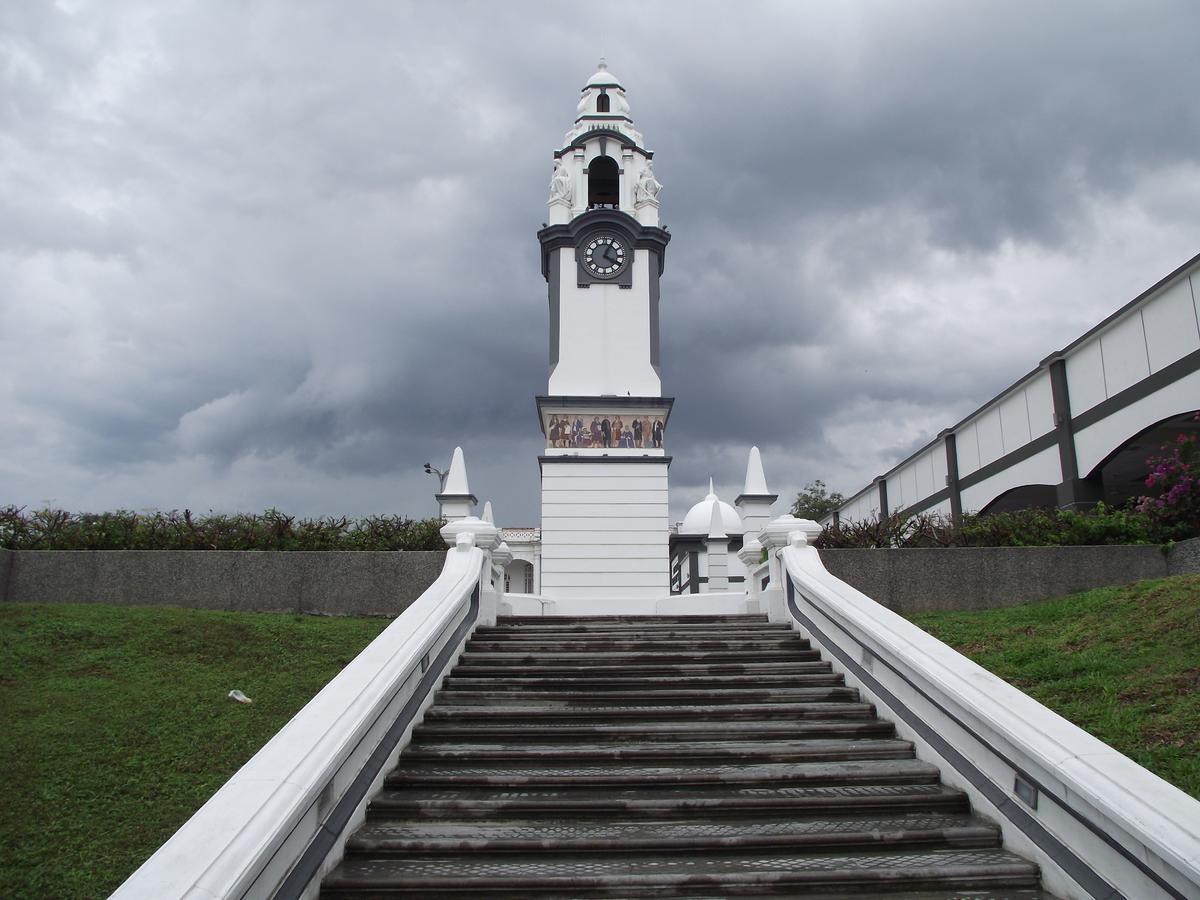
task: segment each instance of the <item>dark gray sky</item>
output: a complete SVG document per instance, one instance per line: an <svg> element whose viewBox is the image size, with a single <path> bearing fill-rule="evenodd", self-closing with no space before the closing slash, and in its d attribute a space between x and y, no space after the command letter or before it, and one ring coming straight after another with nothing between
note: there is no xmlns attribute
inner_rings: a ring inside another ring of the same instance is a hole
<svg viewBox="0 0 1200 900"><path fill-rule="evenodd" d="M0 501L86 510L133 508L258 511L270 505L302 514L435 513L434 483L420 468L464 446L472 487L506 525L537 521L539 437L532 397L546 386L546 303L535 232L543 220L552 153L572 119L579 90L602 54L628 90L635 121L655 153L665 220L673 234L663 286L665 392L677 397L670 438L673 513L680 515L713 477L727 500L739 491L748 444L761 446L771 486L787 497L814 477L852 492L1200 250L1200 6L1192 2L609 3L604 4L193 2L147 2L19 2L0 4Z"/></svg>

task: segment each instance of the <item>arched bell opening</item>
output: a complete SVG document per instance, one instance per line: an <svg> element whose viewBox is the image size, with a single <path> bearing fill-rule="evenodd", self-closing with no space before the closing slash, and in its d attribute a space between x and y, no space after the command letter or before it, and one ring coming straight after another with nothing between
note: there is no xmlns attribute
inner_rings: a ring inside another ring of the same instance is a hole
<svg viewBox="0 0 1200 900"><path fill-rule="evenodd" d="M592 160L588 168L588 208L619 208L619 166L615 160L607 156L599 156Z"/></svg>
<svg viewBox="0 0 1200 900"><path fill-rule="evenodd" d="M610 97L605 93L601 93L596 99L596 107L598 113L608 113L610 110Z"/></svg>

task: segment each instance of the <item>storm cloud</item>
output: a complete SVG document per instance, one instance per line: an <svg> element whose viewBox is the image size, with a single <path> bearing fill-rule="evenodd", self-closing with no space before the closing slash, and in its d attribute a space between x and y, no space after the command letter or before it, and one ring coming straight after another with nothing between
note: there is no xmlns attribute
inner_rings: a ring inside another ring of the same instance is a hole
<svg viewBox="0 0 1200 900"><path fill-rule="evenodd" d="M534 234L543 220L552 153L572 120L579 89L603 54L622 81L663 183L663 217L673 234L663 281L664 391L677 398L669 439L673 513L687 509L712 474L726 497L738 493L748 444L761 446L772 486L787 498L812 478L854 491L1200 250L1200 11L1193 3L606 3L602 9L526 3L58 3L5 4L0 15L0 502L94 510L117 508L283 509L304 514L433 513L435 484L420 468L464 446L473 487L507 525L537 521L539 435L532 397L546 389L546 293Z"/></svg>

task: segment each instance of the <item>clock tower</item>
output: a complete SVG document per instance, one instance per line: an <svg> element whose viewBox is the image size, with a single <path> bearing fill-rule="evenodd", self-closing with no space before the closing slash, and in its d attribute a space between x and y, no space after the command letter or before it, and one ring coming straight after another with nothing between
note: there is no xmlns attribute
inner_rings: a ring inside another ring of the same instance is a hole
<svg viewBox="0 0 1200 900"><path fill-rule="evenodd" d="M554 156L547 223L539 233L542 271L549 287L549 377L547 393L536 400L547 449L540 455L542 523L541 590L563 613L653 611L649 601L668 595L668 466L666 434L672 399L661 395L659 285L670 235L659 224L659 194L662 188L653 171L653 156L633 123L624 87L603 61L583 88L574 122Z"/></svg>

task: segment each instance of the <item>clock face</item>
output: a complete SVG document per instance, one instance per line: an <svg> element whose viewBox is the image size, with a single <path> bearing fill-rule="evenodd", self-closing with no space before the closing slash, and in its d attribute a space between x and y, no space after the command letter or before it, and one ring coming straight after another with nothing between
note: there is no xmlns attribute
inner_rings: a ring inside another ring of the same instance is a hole
<svg viewBox="0 0 1200 900"><path fill-rule="evenodd" d="M628 257L625 247L620 239L607 234L598 234L591 237L583 250L583 263L588 272L599 278L613 278L624 269Z"/></svg>

